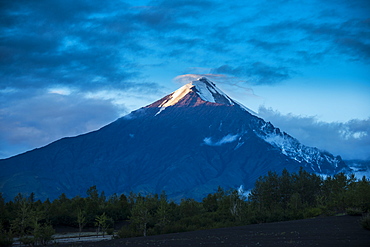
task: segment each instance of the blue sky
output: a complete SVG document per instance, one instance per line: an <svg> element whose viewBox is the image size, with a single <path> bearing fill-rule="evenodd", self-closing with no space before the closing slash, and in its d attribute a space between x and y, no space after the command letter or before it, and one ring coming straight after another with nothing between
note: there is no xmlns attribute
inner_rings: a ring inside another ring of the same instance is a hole
<svg viewBox="0 0 370 247"><path fill-rule="evenodd" d="M146 1L28 0L0 1L0 158L5 158L49 143L63 137L76 135L100 128L104 125L175 90L184 83L198 76L206 76L232 97L305 144L327 150L346 159L370 159L370 4L368 0L287 1L283 0L269 1L222 1L208 0L200 1L180 0Z"/></svg>

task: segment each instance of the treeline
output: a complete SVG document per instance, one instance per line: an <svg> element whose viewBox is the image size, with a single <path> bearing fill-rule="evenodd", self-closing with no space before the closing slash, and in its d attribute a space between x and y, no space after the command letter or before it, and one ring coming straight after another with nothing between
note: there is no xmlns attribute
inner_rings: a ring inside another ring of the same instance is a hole
<svg viewBox="0 0 370 247"><path fill-rule="evenodd" d="M252 217L254 222L267 222L299 219L312 217L320 215L333 215L339 212L343 213L358 214L366 213L370 211L370 181L364 177L360 180L357 180L354 174L348 175L340 173L332 177L328 175L325 179L318 175L309 173L302 169L297 173L290 173L285 169L280 176L274 172L269 172L268 175L261 177L256 181L254 189L250 192L248 204L251 210L249 217Z"/></svg>
<svg viewBox="0 0 370 247"><path fill-rule="evenodd" d="M11 242L14 236L20 237L23 243L32 245L49 243L54 232L53 227L60 225L78 227L81 231L86 227L95 227L104 234L106 232L113 233L113 227L119 223L126 222L115 234L119 238L160 234L258 223L299 219L321 215L333 215L338 213L363 214L370 212L370 181L364 177L358 181L353 174L348 176L342 173L324 178L315 174L310 174L302 169L297 173L290 173L285 169L281 175L274 172L270 172L256 181L255 186L247 195L235 190L225 190L220 188L214 193L207 196L200 202L193 199L182 199L180 203L176 203L168 199L165 193L144 195L132 193L128 195L114 195L107 197L94 186L88 189L86 197L77 196L71 199L62 194L53 201L47 200L43 202L39 200L35 201L33 192L28 198L19 193L12 201L5 202L0 193L0 234L2 243Z"/></svg>

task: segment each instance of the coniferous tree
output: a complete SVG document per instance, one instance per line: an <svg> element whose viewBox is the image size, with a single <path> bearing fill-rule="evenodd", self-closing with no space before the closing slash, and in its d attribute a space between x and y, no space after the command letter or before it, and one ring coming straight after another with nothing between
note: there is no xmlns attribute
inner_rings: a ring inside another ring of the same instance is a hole
<svg viewBox="0 0 370 247"><path fill-rule="evenodd" d="M136 226L137 229L142 231L143 235L143 236L147 236L147 234L148 224L152 215L150 214L148 202L145 198L139 195L138 196L132 208L131 213L130 219L132 224Z"/></svg>
<svg viewBox="0 0 370 247"><path fill-rule="evenodd" d="M167 225L170 223L170 206L168 202L167 197L164 191L160 194L159 204L156 211L156 225L159 229L159 232L162 233Z"/></svg>

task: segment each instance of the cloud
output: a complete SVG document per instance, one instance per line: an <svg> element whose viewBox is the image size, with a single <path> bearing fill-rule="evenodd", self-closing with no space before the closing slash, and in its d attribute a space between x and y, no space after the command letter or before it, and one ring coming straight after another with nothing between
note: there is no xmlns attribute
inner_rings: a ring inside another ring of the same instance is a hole
<svg viewBox="0 0 370 247"><path fill-rule="evenodd" d="M278 52L282 50L287 48L290 44L290 42L286 42L278 41L280 42L274 41L259 40L254 38L249 40L248 43L251 44L257 48L260 48L269 52L274 51L274 52Z"/></svg>
<svg viewBox="0 0 370 247"><path fill-rule="evenodd" d="M201 73L197 74L186 74L180 75L175 77L174 80L182 84L186 84L198 79L202 77L207 77L208 79L223 83L225 83L229 82L230 85L232 80L231 81L230 77L220 74L204 73ZM194 68L190 68L190 70L194 70ZM200 70L202 69L200 68L196 68Z"/></svg>
<svg viewBox="0 0 370 247"><path fill-rule="evenodd" d="M148 57L152 58L159 58L175 56L177 58L187 56L187 50L199 47L207 47L211 42L205 42L203 37L196 34L201 27L195 29L194 20L203 17L198 14L217 5L214 1L156 1L150 2L145 6L136 6L122 2L66 1L54 0L47 3L41 2L31 4L27 1L19 1L11 3L2 3L0 31L3 35L0 44L0 88L6 88L10 83L19 88L40 87L51 84L75 87L85 90L92 90L104 88L123 88L138 87L133 83L144 78L142 67Z"/></svg>
<svg viewBox="0 0 370 247"><path fill-rule="evenodd" d="M295 73L295 72L288 68L283 66L276 66L268 65L264 63L260 62L255 62L250 64L241 66L233 67L229 65L223 65L219 67L212 70L212 73L230 75L243 78L246 78L246 81L254 85L276 84L280 82L291 78L291 75Z"/></svg>
<svg viewBox="0 0 370 247"><path fill-rule="evenodd" d="M276 127L296 138L305 145L314 147L331 152L335 155L340 155L345 159L370 159L370 118L362 120L358 119L354 119L345 123L340 123L336 122L330 123L318 121L315 116L298 116L290 114L284 115L270 108L260 107L258 114L264 119L271 122Z"/></svg>
<svg viewBox="0 0 370 247"><path fill-rule="evenodd" d="M180 75L174 78L174 80L182 84L186 84L196 80L202 77L202 75L200 74L183 74L185 75Z"/></svg>
<svg viewBox="0 0 370 247"><path fill-rule="evenodd" d="M37 147L45 145L60 138L68 136L73 136L95 130L106 124L118 118L120 109L109 100L94 99L88 98L79 93L69 93L69 92L52 90L52 93L39 90L30 93L29 96L22 91L15 91L11 92L12 96L7 98L7 102L1 101L0 119L5 120L0 122L0 158L2 158Z"/></svg>
<svg viewBox="0 0 370 247"><path fill-rule="evenodd" d="M370 57L370 43L367 44L363 42L353 38L341 38L343 39L339 39L335 40L335 43L339 46L340 50L349 54L353 56L353 59L358 60L368 60Z"/></svg>
<svg viewBox="0 0 370 247"><path fill-rule="evenodd" d="M144 24L149 28L159 30L166 30L170 29L181 28L183 24L178 23L176 20L176 12L171 9L167 8L164 8L160 6L149 6L151 7L144 8L134 16L134 19L138 21L139 23Z"/></svg>
<svg viewBox="0 0 370 247"><path fill-rule="evenodd" d="M293 15L286 16L284 7L290 4L275 4L273 9L258 2L248 5L241 2L199 1L180 0L176 1L148 1L144 6L138 6L124 2L108 1L66 1L55 0L47 2L41 1L32 4L28 1L15 1L2 3L0 29L2 36L0 43L0 89L12 84L20 88L41 87L47 84L66 85L87 90L94 90L104 88L129 88L135 86L135 82L148 76L142 67L149 60L168 64L179 61L186 63L186 67L202 65L215 68L212 74L222 74L238 77L255 85L264 84L275 84L293 77L300 69L297 64L307 62L315 63L329 54L344 53L352 60L366 61L369 56L368 20L360 17L350 19L346 18L339 19L341 12L331 16L326 15L327 23L317 23L315 18L298 19ZM273 23L260 14L267 13L274 17L279 17ZM329 4L324 6L320 14L332 12ZM304 3L304 7L312 7L312 4ZM364 6L354 6L358 9Z"/></svg>
<svg viewBox="0 0 370 247"><path fill-rule="evenodd" d="M324 22L318 23L313 19L286 20L275 23L270 23L259 28L260 34L268 32L273 36L287 41L283 43L277 43L261 40L261 38L257 40L250 40L250 43L261 48L272 52L280 48L288 47L298 54L303 51L306 54L320 54L325 57L330 56L336 56L343 53L347 55L347 60L359 60L365 62L370 58L370 39L367 31L370 26L370 22L368 18L353 18L351 19L340 19L330 22ZM295 46L295 43L300 44ZM302 60L305 58L303 55Z"/></svg>
<svg viewBox="0 0 370 247"><path fill-rule="evenodd" d="M140 75L136 62L126 56L127 51L140 55L145 50L138 41L139 37L131 35L135 29L132 21L133 17L129 11L129 5L122 3L113 4L82 1L61 1L55 0L48 3L39 3L30 4L26 1L15 4L8 4L2 11L4 21L8 25L1 25L0 30L3 36L0 42L0 74L2 78L0 82L0 88L6 87L10 83L19 88L36 87L41 87L52 84L65 85L81 88L85 90L110 87L121 88L128 88L134 85L128 81Z"/></svg>

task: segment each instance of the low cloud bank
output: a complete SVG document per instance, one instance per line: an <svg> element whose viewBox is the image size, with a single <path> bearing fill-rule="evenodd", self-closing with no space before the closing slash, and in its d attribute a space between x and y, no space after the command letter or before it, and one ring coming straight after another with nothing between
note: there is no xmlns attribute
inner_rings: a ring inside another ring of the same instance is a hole
<svg viewBox="0 0 370 247"><path fill-rule="evenodd" d="M270 108L260 107L259 110L259 116L266 120L271 122L274 126L279 128L299 140L302 144L314 147L331 152L335 155L339 155L344 159L357 159L370 160L370 118L364 119L354 119L344 123L335 122L329 123L320 121L319 122L315 116L299 116L290 114L284 115Z"/></svg>

